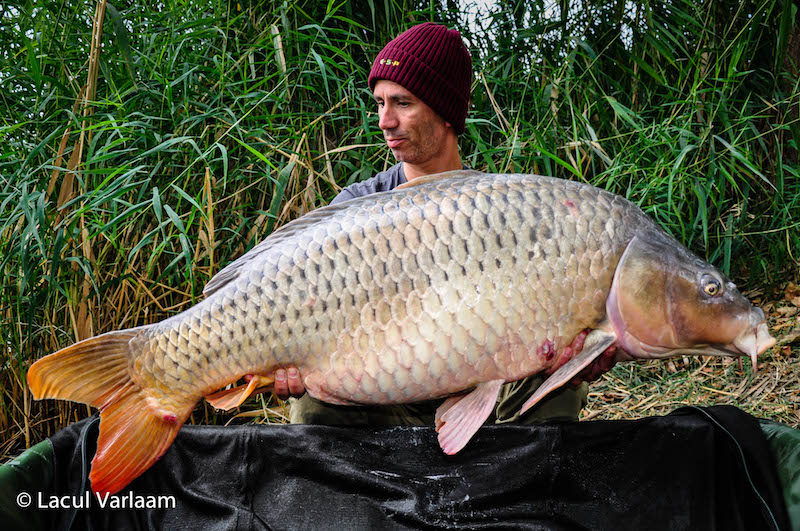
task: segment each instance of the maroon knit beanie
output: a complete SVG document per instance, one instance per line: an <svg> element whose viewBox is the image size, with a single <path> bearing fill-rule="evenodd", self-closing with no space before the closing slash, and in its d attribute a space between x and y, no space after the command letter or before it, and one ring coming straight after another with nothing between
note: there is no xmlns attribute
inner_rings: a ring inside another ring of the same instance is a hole
<svg viewBox="0 0 800 531"><path fill-rule="evenodd" d="M368 79L369 87L373 92L378 79L391 80L407 89L424 102L449 123L460 136L464 131L472 79L472 64L470 55L463 42L460 33L443 25L428 22L410 28L388 43L377 56L372 66Z"/></svg>

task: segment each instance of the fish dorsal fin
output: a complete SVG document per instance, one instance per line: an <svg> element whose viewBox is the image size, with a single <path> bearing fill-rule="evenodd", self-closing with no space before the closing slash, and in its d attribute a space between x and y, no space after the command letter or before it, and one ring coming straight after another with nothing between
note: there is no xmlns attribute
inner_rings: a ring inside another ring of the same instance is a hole
<svg viewBox="0 0 800 531"><path fill-rule="evenodd" d="M519 413L523 413L537 403L549 393L567 383L599 356L617 340L616 334L600 329L595 329L587 335L581 352L562 366L546 379L543 383L525 403Z"/></svg>
<svg viewBox="0 0 800 531"><path fill-rule="evenodd" d="M378 194L385 194L406 188L456 177L468 177L482 174L481 172L463 169L419 177L399 186L390 191L359 197L331 205L318 208L282 226L239 258L229 264L210 279L203 289L204 296L210 296L236 278L245 267L256 257L264 251L279 242L292 237L306 229L310 226L323 221L367 197L373 197Z"/></svg>
<svg viewBox="0 0 800 531"><path fill-rule="evenodd" d="M410 188L433 182L437 182L441 180L458 177L469 177L481 174L481 172L474 170L454 170L441 173L422 176L413 179L394 188L394 190L398 190Z"/></svg>
<svg viewBox="0 0 800 531"><path fill-rule="evenodd" d="M314 225L332 217L350 206L352 202L359 201L361 197L351 200L318 208L282 226L274 231L265 239L256 245L246 253L226 266L210 279L203 289L204 296L208 297L239 276L241 271L263 252L276 244L292 237Z"/></svg>

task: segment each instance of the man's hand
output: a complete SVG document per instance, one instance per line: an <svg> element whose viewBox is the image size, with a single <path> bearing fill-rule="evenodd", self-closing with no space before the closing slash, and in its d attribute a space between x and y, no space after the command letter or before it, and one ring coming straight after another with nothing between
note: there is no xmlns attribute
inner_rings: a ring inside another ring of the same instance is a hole
<svg viewBox="0 0 800 531"><path fill-rule="evenodd" d="M291 367L287 369L278 369L275 374L274 387L273 391L278 398L285 400L291 397L300 398L305 392L305 388L299 374L299 370L295 367Z"/></svg>
<svg viewBox="0 0 800 531"><path fill-rule="evenodd" d="M609 347L571 380L572 384L577 385L583 382L590 382L596 380L603 374L611 369L617 363L616 354L616 344Z"/></svg>

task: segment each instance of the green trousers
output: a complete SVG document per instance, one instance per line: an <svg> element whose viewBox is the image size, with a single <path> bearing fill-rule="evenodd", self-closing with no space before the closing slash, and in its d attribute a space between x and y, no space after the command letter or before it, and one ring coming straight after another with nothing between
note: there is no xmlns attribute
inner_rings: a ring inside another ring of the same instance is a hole
<svg viewBox="0 0 800 531"><path fill-rule="evenodd" d="M367 406L342 406L325 403L313 398L307 394L299 399L292 399L290 403L290 421L294 424L342 425L351 426L375 426L379 427L403 425L417 426L434 425L435 410L445 399L433 400L408 404ZM519 414L521 407L545 379L541 376L536 375L517 381L502 385L494 411L487 420L487 424L515 423L520 424L533 424L551 420L568 421L577 421L580 410L586 405L588 389L587 383L583 383L578 386L566 386L551 393L523 415Z"/></svg>

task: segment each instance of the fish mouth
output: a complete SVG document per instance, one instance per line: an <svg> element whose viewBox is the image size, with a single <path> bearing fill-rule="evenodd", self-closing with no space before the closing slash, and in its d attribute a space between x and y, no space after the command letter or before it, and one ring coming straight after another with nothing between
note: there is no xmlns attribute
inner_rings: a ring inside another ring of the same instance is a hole
<svg viewBox="0 0 800 531"><path fill-rule="evenodd" d="M747 356L751 359L754 371L757 370L757 357L776 344L777 340L770 335L766 322L762 322L744 331L729 344L721 345L698 345L693 347L672 349L662 353L659 357L668 357L686 354L720 356Z"/></svg>
<svg viewBox="0 0 800 531"><path fill-rule="evenodd" d="M746 355L750 357L752 361L754 370L757 370L757 356L775 345L777 340L770 335L766 322L762 322L751 329L747 330L738 336L731 344L725 347L734 349L742 355Z"/></svg>

